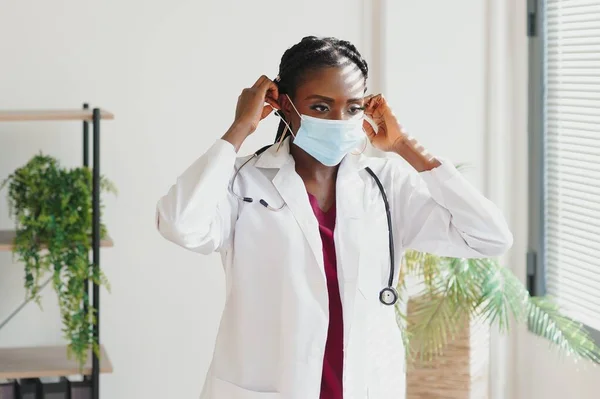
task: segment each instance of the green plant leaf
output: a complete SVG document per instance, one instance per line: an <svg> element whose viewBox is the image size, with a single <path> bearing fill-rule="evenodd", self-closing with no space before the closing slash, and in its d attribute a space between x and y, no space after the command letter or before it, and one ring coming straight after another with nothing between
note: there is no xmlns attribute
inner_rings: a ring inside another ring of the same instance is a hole
<svg viewBox="0 0 600 399"><path fill-rule="evenodd" d="M561 354L590 360L596 363L600 362L600 348L598 348L589 334L583 327L581 323L576 322L560 313L559 307L550 298L542 297L531 297L528 306L527 322L529 329L533 334L547 339L552 347L558 348Z"/></svg>
<svg viewBox="0 0 600 399"><path fill-rule="evenodd" d="M422 279L423 287L414 301L414 306L408 315L403 315L401 311L397 310L397 319L399 327L408 329L406 337L413 352L408 361L428 361L442 354L445 346L460 333L470 320L480 320L506 333L510 328L512 320L521 323L528 323L530 329L533 333L546 339L563 354L598 362L600 358L600 350L588 334L584 327L561 314L559 308L548 298L532 298L518 278L508 269L499 265L497 261L492 259L461 259L437 257L429 254L407 251L402 265L413 275ZM406 318L409 323L400 323Z"/></svg>
<svg viewBox="0 0 600 399"><path fill-rule="evenodd" d="M478 297L477 286L472 283L474 276L465 260L448 258L437 258L437 273L424 283L424 288L413 301L414 307L410 310L408 326L411 348L415 353L414 357L424 360L428 360L442 353L449 340L454 338L464 329L467 324L469 314ZM424 257L423 261L433 258Z"/></svg>
<svg viewBox="0 0 600 399"><path fill-rule="evenodd" d="M24 284L27 296L40 304L39 294L41 281L47 273L52 273L52 285L58 297L64 336L68 341L68 354L76 359L81 367L85 363L90 349L94 350L97 346L93 333L95 318L87 293L87 281L92 281L104 287L108 287L108 279L89 261L92 227L92 174L89 168L83 167L68 169L61 167L56 159L39 153L25 165L17 169L2 182L0 189L7 187L10 216L14 219L17 232L14 244L13 257L24 265L25 273ZM110 181L101 176L101 191L116 193L116 189ZM101 223L101 233L105 235L106 227Z"/></svg>
<svg viewBox="0 0 600 399"><path fill-rule="evenodd" d="M510 270L499 265L496 261L487 260L474 260L470 263L483 265L482 269L481 294L479 300L476 306L477 311L475 316L480 316L491 325L496 324L502 333L509 330L511 317L515 318L518 322L524 322L529 295L526 289L514 274Z"/></svg>

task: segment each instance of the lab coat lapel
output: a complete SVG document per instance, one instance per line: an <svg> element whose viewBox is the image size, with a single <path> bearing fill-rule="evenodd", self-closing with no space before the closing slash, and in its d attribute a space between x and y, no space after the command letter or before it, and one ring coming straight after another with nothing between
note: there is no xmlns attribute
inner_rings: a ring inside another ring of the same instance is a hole
<svg viewBox="0 0 600 399"><path fill-rule="evenodd" d="M344 332L344 345L348 344L351 326L354 316L355 302L358 286L360 258L364 217L365 182L361 176L361 171L365 166L365 157L361 156L347 155L341 163L336 182L336 210L337 217L334 235L341 298L343 306ZM256 166L262 168L276 168L280 169L273 179L274 185L292 213L306 238L320 270L324 284L326 280L324 268L322 243L317 221L310 204L304 183L295 170L295 164L289 152L289 140L285 140L282 146L278 151L273 147L266 151L257 161Z"/></svg>
<svg viewBox="0 0 600 399"><path fill-rule="evenodd" d="M267 150L260 156L255 165L257 168L266 168L279 169L273 180L273 184L285 202L301 229L307 241L319 268L325 283L325 276L322 243L319 230L318 222L310 204L304 183L299 175L295 172L295 163L290 153L290 139L286 138L283 142L280 148L275 144Z"/></svg>
<svg viewBox="0 0 600 399"><path fill-rule="evenodd" d="M324 281L325 279L322 243L319 230L318 222L310 204L304 183L301 178L295 171L295 165L292 161L283 165L272 181L274 185L292 213L303 233L307 241L322 274Z"/></svg>
<svg viewBox="0 0 600 399"><path fill-rule="evenodd" d="M349 336L354 313L354 306L357 289L360 260L360 249L363 239L361 232L363 232L365 183L361 177L360 171L363 167L361 162L362 158L350 155L345 158L340 167L336 184L336 195L337 217L335 233L335 240L338 271L338 277L340 282L344 324L344 342L347 343Z"/></svg>

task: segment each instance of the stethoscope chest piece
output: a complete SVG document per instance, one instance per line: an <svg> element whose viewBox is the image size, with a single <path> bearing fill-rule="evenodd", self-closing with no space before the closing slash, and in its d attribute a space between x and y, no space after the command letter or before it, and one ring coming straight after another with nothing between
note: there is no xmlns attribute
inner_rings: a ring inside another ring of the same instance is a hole
<svg viewBox="0 0 600 399"><path fill-rule="evenodd" d="M399 296L397 291L395 288L391 287L384 287L380 292L379 298L382 304L390 306L393 305L397 302Z"/></svg>

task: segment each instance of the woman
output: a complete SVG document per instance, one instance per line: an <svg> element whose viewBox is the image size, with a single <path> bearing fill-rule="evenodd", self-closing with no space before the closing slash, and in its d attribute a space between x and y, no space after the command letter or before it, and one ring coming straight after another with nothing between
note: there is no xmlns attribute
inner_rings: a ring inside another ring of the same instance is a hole
<svg viewBox="0 0 600 399"><path fill-rule="evenodd" d="M453 257L488 257L501 255L512 245L512 236L499 210L478 192L450 164L430 156L403 131L382 95L365 97L368 65L351 43L331 38L306 37L283 54L278 77L273 81L264 76L239 96L234 122L222 138L183 173L157 206L157 228L165 238L189 250L205 254L220 252L226 275L226 301L213 357L202 394L203 399L322 398L381 398L384 392L397 399L404 397L403 349L399 331L395 321L393 290L381 291L397 284L397 267L389 281L391 255L386 212L379 180L389 203L395 254L407 248ZM237 159L236 154L243 142L274 109L281 120L274 145L253 156ZM368 140L377 148L401 157L370 158L360 154ZM385 369L394 377L385 380Z"/></svg>

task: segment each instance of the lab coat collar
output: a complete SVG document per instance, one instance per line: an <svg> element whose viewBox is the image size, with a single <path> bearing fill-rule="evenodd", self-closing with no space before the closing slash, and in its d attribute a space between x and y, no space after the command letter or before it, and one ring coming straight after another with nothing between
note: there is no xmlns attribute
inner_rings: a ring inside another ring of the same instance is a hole
<svg viewBox="0 0 600 399"><path fill-rule="evenodd" d="M255 167L259 168L270 169L281 169L283 165L293 162L293 158L290 153L290 143L289 138L286 138L280 146L277 142L271 146L260 155L255 163Z"/></svg>

